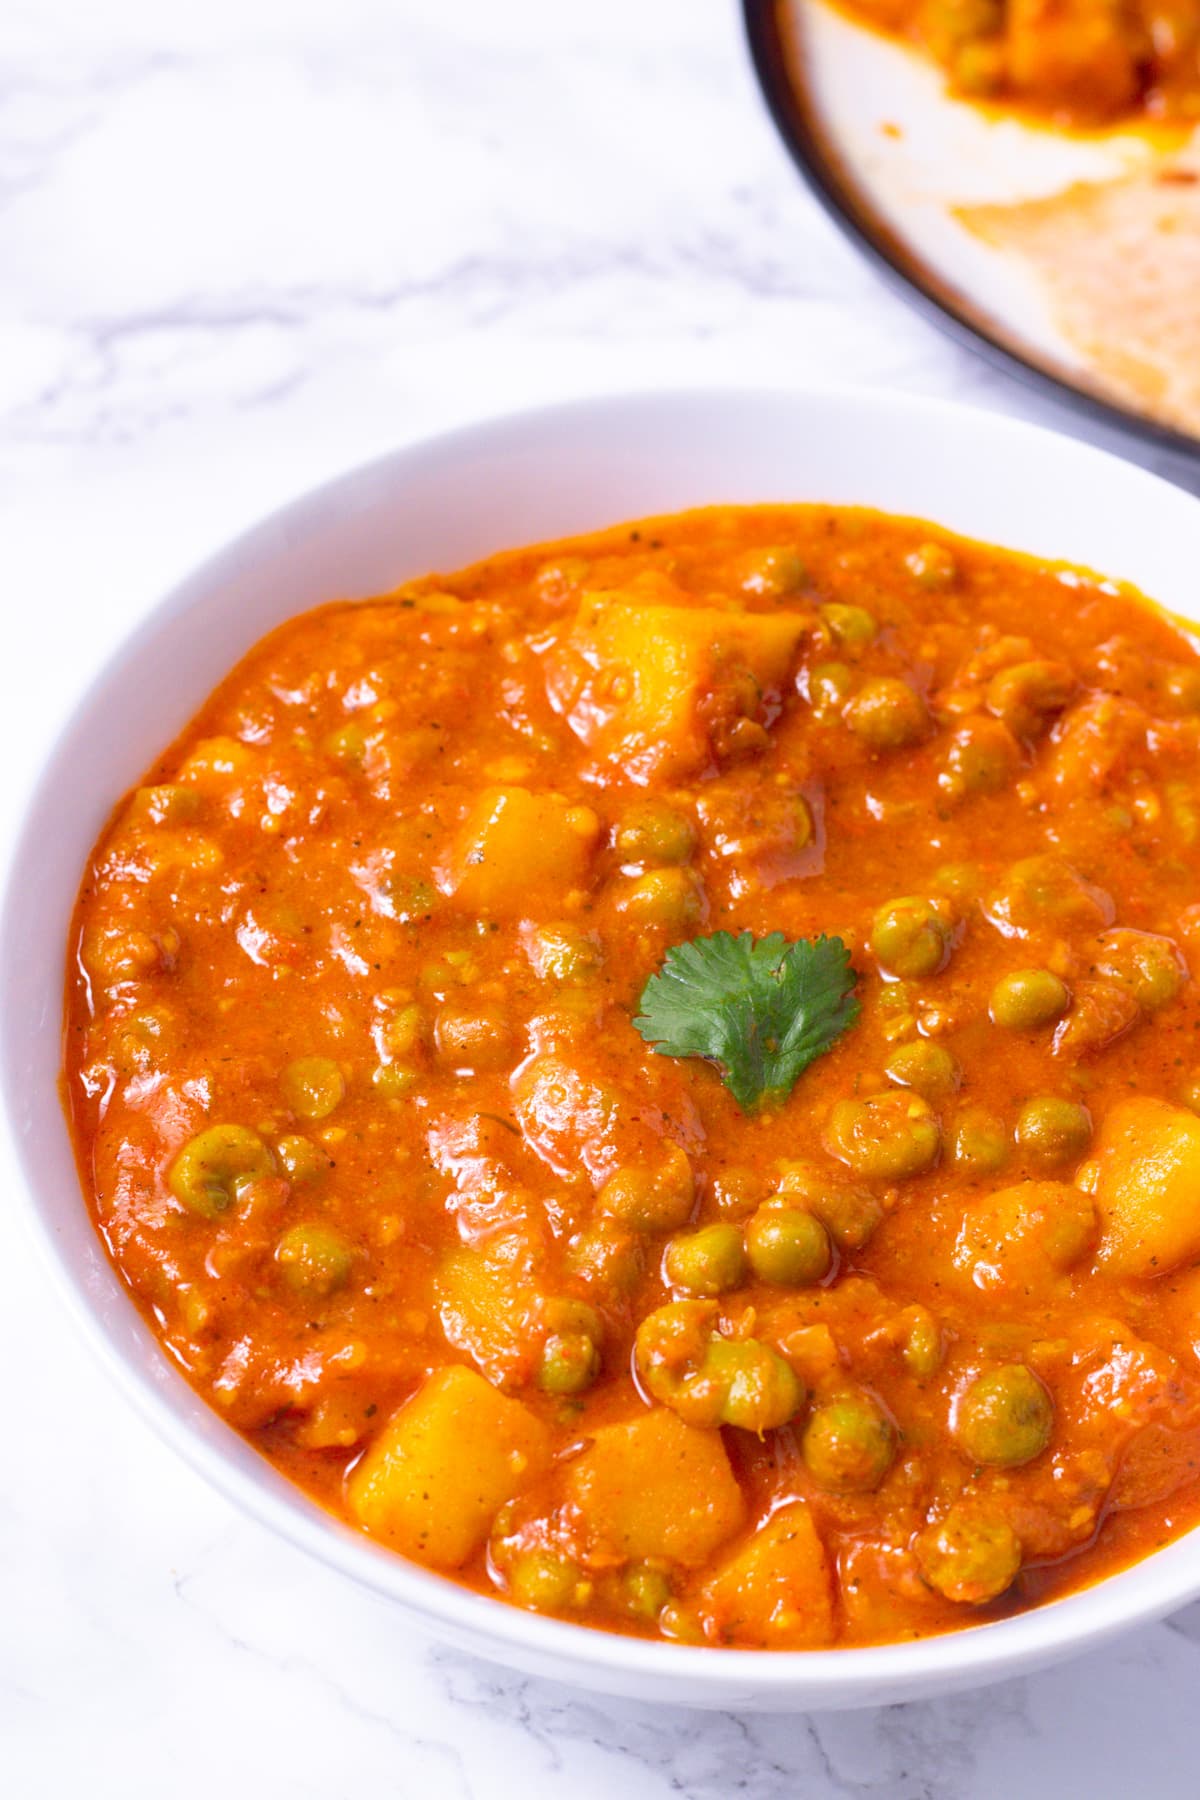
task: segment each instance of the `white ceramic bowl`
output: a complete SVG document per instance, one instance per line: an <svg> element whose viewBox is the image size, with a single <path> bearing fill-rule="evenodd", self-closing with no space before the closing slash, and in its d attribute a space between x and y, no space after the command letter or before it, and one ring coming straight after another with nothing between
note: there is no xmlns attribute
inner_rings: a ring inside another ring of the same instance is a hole
<svg viewBox="0 0 1200 1800"><path fill-rule="evenodd" d="M1200 1595L1200 1531L1088 1590L1012 1619L906 1645L827 1652L771 1653L692 1648L622 1638L509 1608L406 1563L331 1519L290 1485L199 1400L160 1351L105 1257L82 1201L58 1094L64 955L69 918L85 859L111 808L248 646L287 616L335 596L371 594L426 570L451 570L498 549L709 502L820 501L858 504L930 518L965 534L1127 578L1173 610L1200 618L1200 503L1139 469L1063 438L985 414L895 396L726 392L651 395L580 402L469 428L387 457L294 503L218 555L161 602L107 664L64 729L34 794L15 853L0 936L0 1056L15 1150L24 1168L27 1208L69 1307L91 1348L156 1430L223 1492L273 1529L406 1610L413 1624L453 1644L523 1670L622 1695L710 1706L799 1709L879 1704L967 1686L1038 1667Z"/></svg>

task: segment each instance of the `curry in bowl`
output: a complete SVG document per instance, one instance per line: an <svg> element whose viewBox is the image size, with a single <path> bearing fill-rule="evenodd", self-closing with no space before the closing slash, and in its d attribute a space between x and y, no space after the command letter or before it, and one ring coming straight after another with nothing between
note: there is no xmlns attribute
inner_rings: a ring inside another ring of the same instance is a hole
<svg viewBox="0 0 1200 1800"><path fill-rule="evenodd" d="M1131 120L1162 121L1191 125L1200 119L1200 0L997 0L839 0L845 9L868 24L911 43L942 67L955 94L1030 110L1066 125L1093 127Z"/></svg>
<svg viewBox="0 0 1200 1800"><path fill-rule="evenodd" d="M169 1355L217 1411L323 1505L404 1556L520 1606L594 1626L691 1643L793 1649L896 1641L1004 1617L1130 1564L1200 1519L1200 1002L1188 966L1200 952L1200 659L1184 631L1121 585L858 509L713 508L529 550L291 620L252 650L113 816L85 873L70 943L65 1081L83 1185L109 1253Z"/></svg>

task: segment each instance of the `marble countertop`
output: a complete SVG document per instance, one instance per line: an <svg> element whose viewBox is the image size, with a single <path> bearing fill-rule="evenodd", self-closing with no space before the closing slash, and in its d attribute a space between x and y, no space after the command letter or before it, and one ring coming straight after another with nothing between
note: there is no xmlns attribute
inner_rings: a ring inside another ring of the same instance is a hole
<svg viewBox="0 0 1200 1800"><path fill-rule="evenodd" d="M1080 423L950 344L885 291L800 187L759 106L731 0L507 0L219 0L173 9L142 0L6 0L0 48L0 549L4 569L0 821L5 831L56 723L103 652L200 555L282 500L350 464L449 423L559 396L643 385L844 379L953 396L1081 430ZM30 1252L10 1177L0 1218L0 1254L9 1273L0 1320L7 1418L0 1474L0 1781L14 1800L88 1792L92 1800L208 1800L213 1792L336 1800L360 1792L435 1800L625 1796L630 1800L877 1796L892 1800L992 1800L1144 1792L1166 1800L1196 1792L1192 1715L1200 1674L1200 1607L1047 1675L940 1702L821 1717L704 1716L604 1700L520 1678L421 1643L394 1614L237 1515L161 1446L87 1362Z"/></svg>

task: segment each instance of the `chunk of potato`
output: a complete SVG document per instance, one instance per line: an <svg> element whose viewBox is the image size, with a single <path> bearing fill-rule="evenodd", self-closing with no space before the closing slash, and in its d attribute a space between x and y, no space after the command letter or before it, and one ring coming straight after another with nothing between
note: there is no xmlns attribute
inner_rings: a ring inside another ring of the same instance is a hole
<svg viewBox="0 0 1200 1800"><path fill-rule="evenodd" d="M704 1586L697 1606L710 1634L719 1641L773 1648L814 1648L830 1644L835 1634L829 1569L824 1549L807 1504L799 1500L780 1509L739 1548Z"/></svg>
<svg viewBox="0 0 1200 1800"><path fill-rule="evenodd" d="M698 771L709 761L716 735L739 719L758 721L763 692L783 685L807 619L799 613L752 614L667 604L633 604L618 592L587 595L566 638L547 655L546 670L549 696L582 741L641 781L656 776L676 778Z"/></svg>
<svg viewBox="0 0 1200 1800"><path fill-rule="evenodd" d="M743 1523L744 1503L718 1431L688 1426L667 1408L655 1408L626 1423L598 1427L587 1450L568 1467L567 1496L579 1510L594 1548L604 1554L640 1560L662 1557L691 1567L701 1564Z"/></svg>
<svg viewBox="0 0 1200 1800"><path fill-rule="evenodd" d="M1082 1171L1080 1183L1093 1193L1102 1221L1099 1261L1109 1272L1120 1275L1150 1276L1164 1274L1200 1252L1200 1119L1186 1109L1155 1098L1141 1097L1119 1102L1103 1120L1093 1161Z"/></svg>
<svg viewBox="0 0 1200 1800"><path fill-rule="evenodd" d="M542 1423L522 1404L497 1392L480 1374L457 1365L439 1370L389 1419L348 1478L346 1492L351 1513L368 1533L419 1561L437 1568L459 1568L484 1541L501 1506L546 1471L550 1460L550 1440Z"/></svg>
<svg viewBox="0 0 1200 1800"><path fill-rule="evenodd" d="M448 1341L460 1352L468 1355L491 1382L504 1383L530 1379L540 1344L539 1324L542 1299L534 1272L534 1258L528 1244L520 1233L498 1233L484 1247L462 1246L444 1257L434 1281L440 1320Z"/></svg>
<svg viewBox="0 0 1200 1800"><path fill-rule="evenodd" d="M1022 1295L1039 1290L1081 1260L1096 1241L1097 1229L1096 1210L1092 1199L1075 1188L1054 1180L1031 1180L975 1198L967 1206L954 1248L953 1263L978 1289Z"/></svg>
<svg viewBox="0 0 1200 1800"><path fill-rule="evenodd" d="M448 857L439 871L439 886L465 906L482 913L513 917L534 916L543 904L559 901L568 891L584 886L600 827L596 814L587 806L573 804L562 795L514 786L486 788L479 796L459 828Z"/></svg>

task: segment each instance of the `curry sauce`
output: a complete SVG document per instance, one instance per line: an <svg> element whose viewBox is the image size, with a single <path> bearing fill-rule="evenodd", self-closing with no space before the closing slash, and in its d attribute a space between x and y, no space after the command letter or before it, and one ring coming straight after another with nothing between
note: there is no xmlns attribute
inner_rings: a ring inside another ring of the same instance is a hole
<svg viewBox="0 0 1200 1800"><path fill-rule="evenodd" d="M398 1552L510 1602L595 1626L698 1643L798 1649L907 1639L1007 1615L1132 1562L1200 1518L1200 995L1200 658L1185 632L1121 585L861 510L715 507L530 550L291 619L249 653L111 818L84 876L69 953L65 1080L83 1187L111 1257L171 1358L224 1419L322 1504ZM774 1086L755 1073L781 1046L748 997L753 969L818 1047ZM690 969L665 1024L654 983Z"/></svg>

